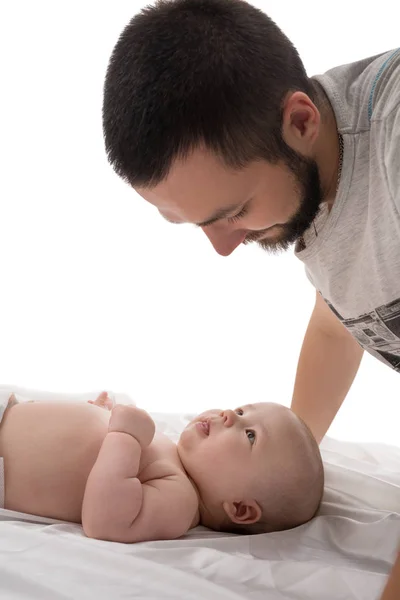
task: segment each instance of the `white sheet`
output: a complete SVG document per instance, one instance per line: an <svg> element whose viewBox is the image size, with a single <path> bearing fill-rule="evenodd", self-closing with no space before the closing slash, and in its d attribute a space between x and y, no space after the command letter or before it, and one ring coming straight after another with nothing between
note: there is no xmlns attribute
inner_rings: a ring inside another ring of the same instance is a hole
<svg viewBox="0 0 400 600"><path fill-rule="evenodd" d="M114 544L87 539L79 526L63 523L29 522L30 516L0 510L0 598L6 600L120 600L134 599L237 600L373 600L378 599L395 556L400 533L400 449L376 445L356 445L325 439L322 446L326 470L326 491L320 515L310 523L288 532L243 537L215 533L199 527L178 541L144 543L133 545ZM155 414L155 419L159 428L175 440L190 416Z"/></svg>

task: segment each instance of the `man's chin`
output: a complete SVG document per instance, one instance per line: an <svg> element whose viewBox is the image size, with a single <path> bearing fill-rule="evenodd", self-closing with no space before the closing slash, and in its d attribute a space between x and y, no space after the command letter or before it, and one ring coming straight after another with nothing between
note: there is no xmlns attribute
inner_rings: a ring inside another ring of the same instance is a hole
<svg viewBox="0 0 400 600"><path fill-rule="evenodd" d="M288 233L287 231L279 236L279 235L272 236L267 234L260 238L255 241L263 250L273 254L281 253L287 251L301 239L305 232L309 228L302 228L301 231L292 232Z"/></svg>
<svg viewBox="0 0 400 600"><path fill-rule="evenodd" d="M290 249L290 248L297 240L297 238L293 240L293 238L288 239L286 238L274 238L274 239L266 237L267 238L262 238L256 242L263 250L268 252L274 254L285 252Z"/></svg>

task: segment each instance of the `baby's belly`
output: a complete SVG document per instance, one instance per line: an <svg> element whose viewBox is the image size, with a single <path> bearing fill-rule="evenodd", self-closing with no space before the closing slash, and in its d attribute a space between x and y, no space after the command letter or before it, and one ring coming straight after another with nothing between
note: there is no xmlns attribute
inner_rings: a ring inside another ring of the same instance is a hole
<svg viewBox="0 0 400 600"><path fill-rule="evenodd" d="M110 413L102 408L89 404L64 404L33 402L35 403L17 404L8 410L0 426L0 455L4 460L5 488L5 508L12 510L69 521L80 522L82 505L85 487L88 476L96 460L102 443L107 432Z"/></svg>

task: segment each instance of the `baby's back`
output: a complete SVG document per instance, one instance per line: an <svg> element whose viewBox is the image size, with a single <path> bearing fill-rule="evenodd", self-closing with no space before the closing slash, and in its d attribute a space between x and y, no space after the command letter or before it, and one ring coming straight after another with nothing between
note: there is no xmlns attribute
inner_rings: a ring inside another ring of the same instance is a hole
<svg viewBox="0 0 400 600"><path fill-rule="evenodd" d="M5 489L5 508L12 510L80 523L82 504L87 478L96 460L102 443L107 433L110 412L91 404L32 402L16 404L7 410L0 425L0 455L4 461Z"/></svg>

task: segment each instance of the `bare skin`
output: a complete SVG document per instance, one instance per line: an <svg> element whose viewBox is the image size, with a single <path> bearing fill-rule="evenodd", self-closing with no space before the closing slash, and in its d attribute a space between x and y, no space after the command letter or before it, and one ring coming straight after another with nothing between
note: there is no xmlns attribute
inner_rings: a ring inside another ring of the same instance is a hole
<svg viewBox="0 0 400 600"><path fill-rule="evenodd" d="M266 249L273 249L286 240L290 221L298 211L303 212L302 204L310 195L310 173L299 167L293 171L282 161L276 164L271 164L264 161L254 161L241 170L227 169L216 156L200 145L187 158L175 160L167 177L154 187L136 188L136 192L157 209L164 218L173 223L195 223L201 228L220 255L229 256L241 243L256 242ZM311 186L311 195L315 196L319 204L325 203L330 210L335 200L339 166L339 152L338 131L334 112L328 101L321 101L320 111L305 93L297 91L286 95L283 110L282 135L287 145L301 157L315 161L320 189ZM223 216L214 217L222 212Z"/></svg>
<svg viewBox="0 0 400 600"><path fill-rule="evenodd" d="M64 403L30 402L17 404L7 409L0 425L0 456L4 458L5 474L5 509L74 522L81 523L82 508L87 481L109 429L112 402L105 391L95 401L87 403ZM157 433L150 444L141 450L138 477L142 484L160 475L159 462L168 460L173 471L186 477L175 444L162 434Z"/></svg>
<svg viewBox="0 0 400 600"><path fill-rule="evenodd" d="M186 427L177 445L161 433L156 433L154 422L148 413L135 406L114 404L105 392L92 403L26 402L13 404L12 394L0 425L0 455L3 459L5 480L5 509L79 523L88 537L125 543L178 538L201 522L215 528L228 517L230 522L243 525L255 524L263 516L259 498L265 496L258 483L265 477L267 454L268 474L274 472L279 482L282 464L293 464L292 447L302 448L301 456L305 456L305 467L315 482L319 471L319 463L314 446L300 421L289 409L272 403L258 403L241 407L234 411L215 409L198 416Z"/></svg>

